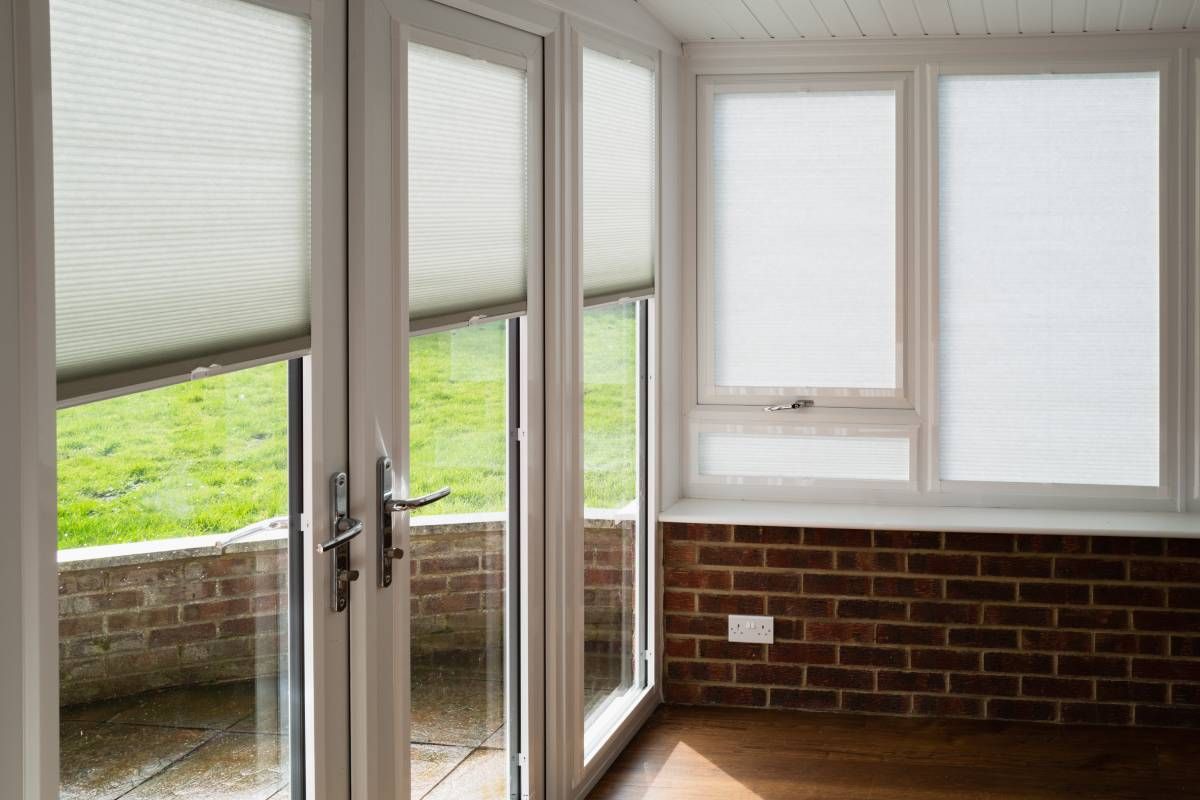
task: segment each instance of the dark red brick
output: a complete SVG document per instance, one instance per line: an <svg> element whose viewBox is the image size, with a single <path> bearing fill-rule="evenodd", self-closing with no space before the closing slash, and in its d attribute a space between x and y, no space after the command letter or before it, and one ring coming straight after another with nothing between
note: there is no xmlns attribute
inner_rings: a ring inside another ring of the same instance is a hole
<svg viewBox="0 0 1200 800"><path fill-rule="evenodd" d="M733 573L733 587L735 591L794 593L799 592L800 580L799 574L793 573L761 572L746 572L741 571Z"/></svg>
<svg viewBox="0 0 1200 800"><path fill-rule="evenodd" d="M745 543L772 544L800 545L802 538L802 529L789 527L765 526L736 526L734 530L734 541Z"/></svg>
<svg viewBox="0 0 1200 800"><path fill-rule="evenodd" d="M676 611L692 613L696 611L696 597L694 593L688 592L683 592L665 591L663 598L663 607L665 611Z"/></svg>
<svg viewBox="0 0 1200 800"><path fill-rule="evenodd" d="M1121 537L1094 536L1090 537L1091 553L1098 555L1131 555L1154 556L1162 555L1164 551L1164 540L1154 537Z"/></svg>
<svg viewBox="0 0 1200 800"><path fill-rule="evenodd" d="M1087 605L1090 601L1090 587L1082 584L1050 583L1030 583L1022 582L1019 586L1019 594L1022 602L1057 604L1078 604Z"/></svg>
<svg viewBox="0 0 1200 800"><path fill-rule="evenodd" d="M905 649L898 648L841 646L839 650L839 664L850 666L868 666L902 668L906 667L907 655Z"/></svg>
<svg viewBox="0 0 1200 800"><path fill-rule="evenodd" d="M843 692L841 706L843 710L890 714L906 714L909 709L910 699L908 695L850 692Z"/></svg>
<svg viewBox="0 0 1200 800"><path fill-rule="evenodd" d="M935 693L944 692L946 688L946 674L941 672L925 672L880 670L877 674L877 688L881 691L912 692Z"/></svg>
<svg viewBox="0 0 1200 800"><path fill-rule="evenodd" d="M697 651L697 640L689 638L682 638L666 637L664 641L664 646L665 654L668 659L675 658L695 658Z"/></svg>
<svg viewBox="0 0 1200 800"><path fill-rule="evenodd" d="M665 570L664 582L667 587L681 589L687 588L694 589L727 590L731 589L731 580L729 571L703 570Z"/></svg>
<svg viewBox="0 0 1200 800"><path fill-rule="evenodd" d="M762 660L768 646L763 644L731 642L720 640L700 640L699 649L701 658L710 659L724 659L749 661Z"/></svg>
<svg viewBox="0 0 1200 800"><path fill-rule="evenodd" d="M1092 685L1091 681L1079 679L1057 678L1034 676L1023 676L1022 681L1022 694L1026 696L1048 698L1092 699Z"/></svg>
<svg viewBox="0 0 1200 800"><path fill-rule="evenodd" d="M1093 587L1093 600L1096 605L1108 605L1126 607L1164 607L1166 594L1163 589L1147 586L1131 585L1123 584L1121 585L1098 585Z"/></svg>
<svg viewBox="0 0 1200 800"><path fill-rule="evenodd" d="M733 666L727 663L696 661L672 661L667 664L667 679L672 680L687 680L717 682L728 682L732 680L733 674Z"/></svg>
<svg viewBox="0 0 1200 800"><path fill-rule="evenodd" d="M1129 566L1129 580L1140 581L1170 582L1181 583L1200 583L1200 561L1143 560L1133 560Z"/></svg>
<svg viewBox="0 0 1200 800"><path fill-rule="evenodd" d="M1016 585L1008 582L995 581L948 580L946 588L946 599L956 599L998 601L1014 601L1016 597Z"/></svg>
<svg viewBox="0 0 1200 800"><path fill-rule="evenodd" d="M673 525L665 537L669 540L683 540L713 542L728 542L732 540L732 526L720 524L704 524L690 523Z"/></svg>
<svg viewBox="0 0 1200 800"><path fill-rule="evenodd" d="M1057 626L1062 628L1101 629L1117 630L1129 628L1129 611L1122 609L1072 608L1060 608L1057 613Z"/></svg>
<svg viewBox="0 0 1200 800"><path fill-rule="evenodd" d="M944 649L920 649L914 648L910 655L910 663L912 668L922 670L969 671L978 671L980 667L980 653L976 652Z"/></svg>
<svg viewBox="0 0 1200 800"><path fill-rule="evenodd" d="M804 686L804 666L769 664L736 664L737 683L742 683L789 686Z"/></svg>
<svg viewBox="0 0 1200 800"><path fill-rule="evenodd" d="M874 546L880 548L907 549L941 549L941 534L936 532L886 531L875 530L873 537Z"/></svg>
<svg viewBox="0 0 1200 800"><path fill-rule="evenodd" d="M1024 630L1022 634L1022 649L1029 650L1060 651L1067 652L1090 652L1092 648L1092 637L1090 633L1072 631L1050 630Z"/></svg>
<svg viewBox="0 0 1200 800"><path fill-rule="evenodd" d="M998 556L986 556L981 559L981 574L987 576L1010 577L1050 578L1052 569L1052 559L1033 557Z"/></svg>
<svg viewBox="0 0 1200 800"><path fill-rule="evenodd" d="M1127 705L1088 703L1063 703L1061 709L1062 722L1070 724L1105 725L1128 725L1132 720L1132 708Z"/></svg>
<svg viewBox="0 0 1200 800"><path fill-rule="evenodd" d="M768 658L771 662L808 664L831 665L836 662L836 647L831 645L804 643L794 643L780 644L776 643L769 647Z"/></svg>
<svg viewBox="0 0 1200 800"><path fill-rule="evenodd" d="M927 602L912 602L909 608L909 619L914 622L973 624L980 620L981 606L973 603L959 603Z"/></svg>
<svg viewBox="0 0 1200 800"><path fill-rule="evenodd" d="M1145 631L1189 632L1200 630L1200 612L1178 611L1134 611L1133 616L1133 626L1135 630Z"/></svg>
<svg viewBox="0 0 1200 800"><path fill-rule="evenodd" d="M921 716L940 717L978 717L983 715L983 699L953 696L934 696L918 695L913 698L913 713Z"/></svg>
<svg viewBox="0 0 1200 800"><path fill-rule="evenodd" d="M978 552L1012 552L1015 548L1015 538L1010 534L968 533L946 532L945 537L945 550L964 550Z"/></svg>
<svg viewBox="0 0 1200 800"><path fill-rule="evenodd" d="M1200 559L1200 539L1170 539L1166 541L1166 553L1169 557L1182 558L1191 558Z"/></svg>
<svg viewBox="0 0 1200 800"><path fill-rule="evenodd" d="M1052 656L1041 654L996 652L984 654L984 667L986 671L1004 673L1049 674L1053 672L1054 661Z"/></svg>
<svg viewBox="0 0 1200 800"><path fill-rule="evenodd" d="M851 595L866 596L870 594L868 577L863 576L832 574L806 573L803 577L803 590L806 594L827 595Z"/></svg>
<svg viewBox="0 0 1200 800"><path fill-rule="evenodd" d="M1183 657L1200 657L1200 636L1186 637L1188 636L1173 636L1171 639L1171 646L1170 651L1172 656ZM1160 651L1152 654L1160 655L1165 653Z"/></svg>
<svg viewBox="0 0 1200 800"><path fill-rule="evenodd" d="M897 597L931 599L942 597L942 581L938 579L894 577L874 577L872 594L879 597Z"/></svg>
<svg viewBox="0 0 1200 800"><path fill-rule="evenodd" d="M1086 580L1120 580L1126 578L1126 562L1121 560L1114 560L1079 558L1068 558L1060 557L1054 559L1054 574L1056 578L1063 579Z"/></svg>
<svg viewBox="0 0 1200 800"><path fill-rule="evenodd" d="M1014 697L1020 694L1020 678L1015 676L988 674L950 674L950 692L957 694L977 695L1007 697Z"/></svg>
<svg viewBox="0 0 1200 800"><path fill-rule="evenodd" d="M995 649L1016 649L1018 644L1018 634L1017 630L973 627L950 629L949 634L949 645L954 646Z"/></svg>
<svg viewBox="0 0 1200 800"><path fill-rule="evenodd" d="M1097 700L1103 701L1150 702L1165 702L1167 698L1166 684L1138 682L1120 680L1116 681L1100 680L1097 684Z"/></svg>
<svg viewBox="0 0 1200 800"><path fill-rule="evenodd" d="M1139 725L1166 727L1194 728L1200 728L1200 708L1185 706L1158 706L1138 705L1135 709L1135 722Z"/></svg>
<svg viewBox="0 0 1200 800"><path fill-rule="evenodd" d="M1053 553L1082 553L1087 551L1088 545L1088 537L1065 535L1035 534L1023 534L1016 537L1017 551L1022 552Z"/></svg>
<svg viewBox="0 0 1200 800"><path fill-rule="evenodd" d="M708 565L718 565L746 567L763 565L763 549L755 547L723 546L703 546L698 549L697 561L701 564Z"/></svg>
<svg viewBox="0 0 1200 800"><path fill-rule="evenodd" d="M1030 606L1002 606L990 605L985 607L983 617L984 624L991 625L1030 627L1050 627L1053 623L1054 609L1048 607Z"/></svg>
<svg viewBox="0 0 1200 800"><path fill-rule="evenodd" d="M946 641L946 629L939 626L916 625L880 624L875 629L875 642L882 644L925 645L944 645Z"/></svg>
<svg viewBox="0 0 1200 800"><path fill-rule="evenodd" d="M837 557L837 568L841 570L878 572L903 572L905 568L905 553L878 551L840 551Z"/></svg>
<svg viewBox="0 0 1200 800"><path fill-rule="evenodd" d="M771 707L792 709L823 710L836 708L838 703L838 694L833 691L816 690L776 689L772 688L770 702Z"/></svg>
<svg viewBox="0 0 1200 800"><path fill-rule="evenodd" d="M1066 676L1123 678L1129 675L1129 667L1127 659L1115 657L1060 655L1057 661L1057 674Z"/></svg>
<svg viewBox="0 0 1200 800"><path fill-rule="evenodd" d="M1052 702L1028 700L994 698L987 701L987 716L990 718L1029 721L1054 721L1056 717L1056 705Z"/></svg>
<svg viewBox="0 0 1200 800"><path fill-rule="evenodd" d="M728 632L727 621L719 617L699 616L669 613L664 615L664 629L666 634L710 636L725 636Z"/></svg>
<svg viewBox="0 0 1200 800"><path fill-rule="evenodd" d="M807 672L807 684L811 687L824 688L872 690L874 682L874 676L871 671L858 669L849 669L837 667L826 667L810 666Z"/></svg>
<svg viewBox="0 0 1200 800"><path fill-rule="evenodd" d="M722 614L739 614L760 615L764 613L766 604L764 596L747 594L698 594L698 608L701 613Z"/></svg>
<svg viewBox="0 0 1200 800"><path fill-rule="evenodd" d="M1143 679L1151 679L1167 681L1183 681L1200 682L1200 661L1188 661L1176 659L1157 659L1135 658L1132 663L1132 674L1134 678Z"/></svg>
<svg viewBox="0 0 1200 800"><path fill-rule="evenodd" d="M785 548L787 549L771 549L766 552L766 565L775 568L806 569L831 569L833 565L833 551L820 550Z"/></svg>
<svg viewBox="0 0 1200 800"><path fill-rule="evenodd" d="M1167 651L1167 636L1105 633L1097 632L1095 636L1095 652L1106 653L1138 654L1147 655L1165 655Z"/></svg>
<svg viewBox="0 0 1200 800"><path fill-rule="evenodd" d="M1168 605L1172 608L1177 609L1200 609L1200 586L1195 587L1172 587L1169 591Z"/></svg>
<svg viewBox="0 0 1200 800"><path fill-rule="evenodd" d="M867 599L846 600L838 600L836 615L840 618L871 619L880 620L903 620L907 615L907 607L905 603Z"/></svg>
<svg viewBox="0 0 1200 800"><path fill-rule="evenodd" d="M970 555L943 553L911 553L908 558L908 573L913 574L944 575L977 575L979 570L979 556Z"/></svg>
<svg viewBox="0 0 1200 800"><path fill-rule="evenodd" d="M768 615L780 617L818 618L828 618L833 616L835 604L835 600L822 598L810 598L791 595L771 595L767 597Z"/></svg>
<svg viewBox="0 0 1200 800"><path fill-rule="evenodd" d="M862 530L815 528L807 528L804 532L804 541L806 545L835 547L862 548L869 547L871 540L871 532Z"/></svg>
<svg viewBox="0 0 1200 800"><path fill-rule="evenodd" d="M806 624L805 637L807 641L871 643L874 641L874 625L870 623L852 622L837 622L815 621Z"/></svg>

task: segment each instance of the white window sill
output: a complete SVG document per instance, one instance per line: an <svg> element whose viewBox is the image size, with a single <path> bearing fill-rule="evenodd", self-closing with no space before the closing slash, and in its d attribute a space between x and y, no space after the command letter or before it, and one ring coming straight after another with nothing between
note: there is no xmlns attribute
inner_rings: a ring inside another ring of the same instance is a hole
<svg viewBox="0 0 1200 800"><path fill-rule="evenodd" d="M661 522L891 530L1061 534L1115 536L1156 536L1182 538L1200 538L1200 514L1192 513L983 508L922 507L854 504L814 504L789 502L682 499L658 515Z"/></svg>

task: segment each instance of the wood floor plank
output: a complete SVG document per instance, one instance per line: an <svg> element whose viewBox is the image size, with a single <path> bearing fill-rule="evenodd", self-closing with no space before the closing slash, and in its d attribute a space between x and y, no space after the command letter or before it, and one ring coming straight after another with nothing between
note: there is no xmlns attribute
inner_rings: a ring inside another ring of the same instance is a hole
<svg viewBox="0 0 1200 800"><path fill-rule="evenodd" d="M665 706L659 709L591 793L591 800L842 800L1058 800L1140 800L1152 798L1200 798L1200 735L1194 732L1063 726L959 720L940 720Z"/></svg>

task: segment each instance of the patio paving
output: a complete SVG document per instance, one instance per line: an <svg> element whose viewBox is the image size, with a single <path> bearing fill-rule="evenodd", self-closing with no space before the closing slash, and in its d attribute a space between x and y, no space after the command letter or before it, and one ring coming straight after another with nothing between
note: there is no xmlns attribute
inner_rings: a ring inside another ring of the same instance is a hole
<svg viewBox="0 0 1200 800"><path fill-rule="evenodd" d="M273 680L169 689L120 699L61 708L61 756L60 799L68 800L288 800L287 736L282 735L277 688ZM474 799L497 800L506 797L507 763L504 734L504 698L502 682L472 678L460 671L420 671L413 674L412 800Z"/></svg>

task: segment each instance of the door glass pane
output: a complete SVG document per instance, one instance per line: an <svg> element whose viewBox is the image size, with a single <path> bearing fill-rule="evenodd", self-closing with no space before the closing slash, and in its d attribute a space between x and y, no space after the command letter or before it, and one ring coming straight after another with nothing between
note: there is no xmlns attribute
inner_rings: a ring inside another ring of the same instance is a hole
<svg viewBox="0 0 1200 800"><path fill-rule="evenodd" d="M506 730L507 588L509 541L506 330L509 324L503 321L413 337L410 341L410 469L413 495L425 494L446 485L453 488L450 497L413 515L410 530L411 608L412 798L505 798L508 769Z"/></svg>
<svg viewBox="0 0 1200 800"><path fill-rule="evenodd" d="M584 573L584 685L585 741L590 744L605 734L624 709L623 699L633 690L640 688L639 653L640 600L638 596L639 520L639 362L637 301L585 310L584 314Z"/></svg>
<svg viewBox="0 0 1200 800"><path fill-rule="evenodd" d="M1148 486L1159 485L1159 269L1159 79L1157 73L946 76L939 79L939 391L940 477L945 480Z"/></svg>
<svg viewBox="0 0 1200 800"><path fill-rule="evenodd" d="M287 798L290 775L289 656L300 649L289 639L288 364L278 363L61 410L58 415L61 798Z"/></svg>
<svg viewBox="0 0 1200 800"><path fill-rule="evenodd" d="M893 90L843 91L718 92L714 98L712 132L713 367L716 386L875 389L887 395L897 386L896 298L896 96Z"/></svg>

